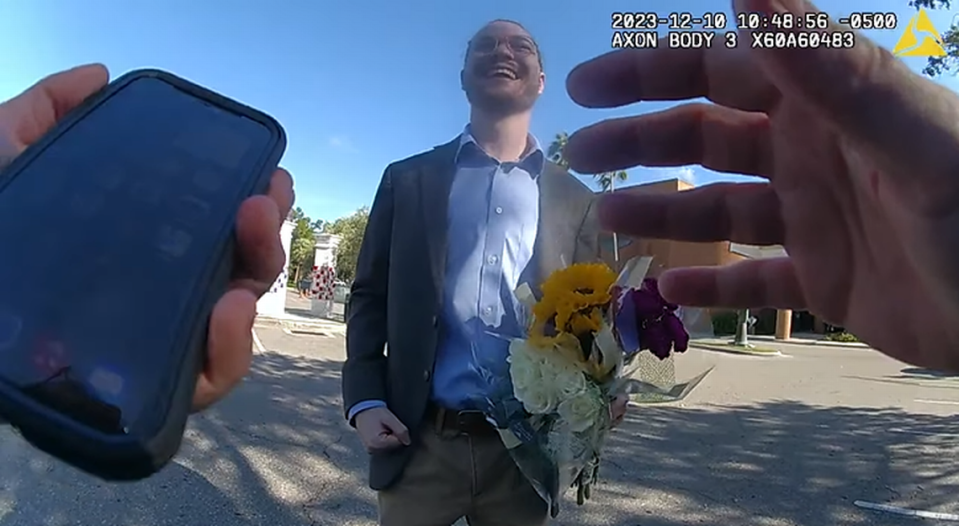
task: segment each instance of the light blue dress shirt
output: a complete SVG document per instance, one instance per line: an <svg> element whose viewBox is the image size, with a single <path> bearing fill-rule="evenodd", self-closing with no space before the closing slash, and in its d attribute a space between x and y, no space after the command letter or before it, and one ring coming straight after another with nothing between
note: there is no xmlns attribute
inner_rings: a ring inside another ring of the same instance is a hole
<svg viewBox="0 0 959 526"><path fill-rule="evenodd" d="M530 135L528 153L517 163L501 163L487 154L478 146L467 127L462 135L459 149L455 158L456 170L449 197L448 218L448 241L443 298L441 339L438 344L433 376L432 397L437 404L450 409L485 409L484 399L496 382L508 380L508 338L521 336L523 330L513 292L519 284L529 280L539 218L539 190L537 180L545 166L545 155L537 140ZM383 401L370 400L356 403L348 413L350 420L361 411L386 405Z"/></svg>

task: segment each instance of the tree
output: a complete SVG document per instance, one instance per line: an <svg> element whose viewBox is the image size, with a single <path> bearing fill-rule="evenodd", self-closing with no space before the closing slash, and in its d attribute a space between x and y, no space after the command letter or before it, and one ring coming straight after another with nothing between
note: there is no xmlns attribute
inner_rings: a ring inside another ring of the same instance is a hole
<svg viewBox="0 0 959 526"><path fill-rule="evenodd" d="M296 222L300 219L307 217L300 207L295 207L290 210L286 219L290 221Z"/></svg>
<svg viewBox="0 0 959 526"><path fill-rule="evenodd" d="M302 279L304 270L313 269L315 254L315 235L323 231L325 224L324 220L320 219L312 220L299 206L290 210L286 219L295 223L290 247L288 275L296 285Z"/></svg>
<svg viewBox="0 0 959 526"><path fill-rule="evenodd" d="M952 24L941 36L946 55L941 57L929 57L922 73L932 77L939 76L945 73L955 73L959 65L959 25L955 24L957 21L955 17ZM933 10L938 9L950 9L952 0L910 0L908 4L918 10L924 8Z"/></svg>
<svg viewBox="0 0 959 526"><path fill-rule="evenodd" d="M315 255L315 235L309 219L304 216L297 220L293 231L290 248L290 269L288 275L293 276L293 283L298 284L302 276L303 270L312 268Z"/></svg>
<svg viewBox="0 0 959 526"><path fill-rule="evenodd" d="M355 277L356 266L359 253L369 216L369 207L362 207L350 215L339 218L327 225L325 232L340 236L341 240L336 252L336 268L337 278L349 282Z"/></svg>
<svg viewBox="0 0 959 526"><path fill-rule="evenodd" d="M560 132L555 137L548 149L547 155L550 161L569 170L569 165L564 153L568 140L568 136L567 132ZM615 190L615 181L625 182L628 178L628 173L623 170L612 172L604 172L596 174L592 174L593 179L597 182L603 192L611 192ZM617 233L612 233L614 261L619 262L619 250Z"/></svg>

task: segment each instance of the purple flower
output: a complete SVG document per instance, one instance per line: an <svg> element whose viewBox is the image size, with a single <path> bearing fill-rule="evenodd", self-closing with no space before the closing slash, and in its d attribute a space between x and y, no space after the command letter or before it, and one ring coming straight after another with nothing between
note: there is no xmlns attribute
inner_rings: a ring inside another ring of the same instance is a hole
<svg viewBox="0 0 959 526"><path fill-rule="evenodd" d="M635 311L635 319L638 327L639 349L648 350L653 354L661 359L667 358L672 350L678 353L684 352L688 348L689 336L684 327L682 322L676 315L677 305L666 302L659 292L657 280L653 278L645 278L640 289L629 290L627 300L631 300Z"/></svg>

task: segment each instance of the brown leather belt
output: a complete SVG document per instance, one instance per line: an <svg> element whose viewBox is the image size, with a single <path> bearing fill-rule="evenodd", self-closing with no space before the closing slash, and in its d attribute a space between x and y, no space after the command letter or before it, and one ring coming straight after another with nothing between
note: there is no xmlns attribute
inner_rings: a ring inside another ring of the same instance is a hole
<svg viewBox="0 0 959 526"><path fill-rule="evenodd" d="M485 414L480 411L460 411L443 408L431 402L428 404L426 416L428 422L432 423L438 433L451 433L480 437L491 437L497 434L495 427L488 421Z"/></svg>

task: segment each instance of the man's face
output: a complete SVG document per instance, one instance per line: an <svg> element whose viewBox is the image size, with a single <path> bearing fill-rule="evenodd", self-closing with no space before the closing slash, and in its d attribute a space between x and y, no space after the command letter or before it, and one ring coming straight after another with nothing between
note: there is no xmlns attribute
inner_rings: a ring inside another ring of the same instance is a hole
<svg viewBox="0 0 959 526"><path fill-rule="evenodd" d="M506 22L494 22L481 29L471 41L464 69L461 75L462 86L471 105L496 114L507 115L529 110L543 90L545 78L539 63L538 50L530 35L519 26Z"/></svg>

